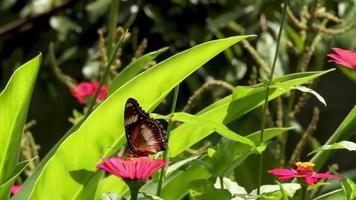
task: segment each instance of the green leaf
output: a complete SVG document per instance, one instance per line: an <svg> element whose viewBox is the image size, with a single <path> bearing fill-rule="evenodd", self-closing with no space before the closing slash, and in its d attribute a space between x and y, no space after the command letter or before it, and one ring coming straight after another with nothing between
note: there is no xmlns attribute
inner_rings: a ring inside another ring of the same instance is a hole
<svg viewBox="0 0 356 200"><path fill-rule="evenodd" d="M247 145L226 140L221 140L214 154L207 159L203 161L206 167L213 176L218 177L227 176L232 170L238 166L251 154L256 153L252 147ZM290 128L273 128L269 129L266 129L264 133L264 142L268 141L273 138L292 129ZM247 135L246 137L257 143L259 140L260 135L260 131Z"/></svg>
<svg viewBox="0 0 356 200"><path fill-rule="evenodd" d="M190 198L193 200L211 200L215 199L224 200L230 200L232 196L228 190L214 187L214 185L210 180L204 179L200 179L202 180L197 180L193 181L189 184L190 188Z"/></svg>
<svg viewBox="0 0 356 200"><path fill-rule="evenodd" d="M110 95L123 85L130 81L133 78L142 71L143 68L146 64L154 59L160 54L168 49L168 47L164 47L156 51L151 52L144 55L139 58L130 64L121 71L112 81L109 87L108 91L108 95Z"/></svg>
<svg viewBox="0 0 356 200"><path fill-rule="evenodd" d="M12 186L16 180L17 178L28 165L33 159L28 160L24 161L23 161L17 164L16 166L10 174L10 178L4 182L4 183L0 185L0 196L4 198L2 199L8 199L9 195L9 192Z"/></svg>
<svg viewBox="0 0 356 200"><path fill-rule="evenodd" d="M175 200L180 199L187 193L191 186L189 183L195 180L202 180L210 178L211 176L207 170L201 165L197 164L195 164L183 171L180 170L176 172L171 175L166 179L164 187L162 190L161 197L166 200Z"/></svg>
<svg viewBox="0 0 356 200"><path fill-rule="evenodd" d="M352 200L356 199L356 185L352 180L345 178L341 181L342 186L345 196L345 200Z"/></svg>
<svg viewBox="0 0 356 200"><path fill-rule="evenodd" d="M219 123L227 124L254 109L264 104L266 89L262 84L254 86L239 86L234 90L234 94L226 97L216 102L199 112L196 116ZM170 135L169 146L169 156L173 158L191 146L197 143L214 132L203 127L197 127L193 124L185 123L173 130ZM329 70L327 71L306 72L287 75L274 79L275 82L280 82L278 87L270 89L269 101L277 97L289 91L279 87L289 88L299 85L304 84L333 70Z"/></svg>
<svg viewBox="0 0 356 200"><path fill-rule="evenodd" d="M344 140L346 140L356 133L356 106L354 106L354 107L341 124L325 144L326 145L330 145L338 142ZM314 155L310 162L316 163L315 170L318 171L332 154L332 151L321 151Z"/></svg>
<svg viewBox="0 0 356 200"><path fill-rule="evenodd" d="M17 164L18 160L23 129L25 123L29 105L38 71L41 59L41 54L39 55L23 65L16 70L10 79L4 90L0 94L0 125L1 123L0 133L0 185L3 184L11 177L11 173ZM0 196L0 199L6 199L9 197Z"/></svg>
<svg viewBox="0 0 356 200"><path fill-rule="evenodd" d="M345 149L349 151L356 151L356 143L348 141L342 141L340 142L328 145L324 145L317 149L311 152L310 154L312 154L323 151L330 150Z"/></svg>
<svg viewBox="0 0 356 200"><path fill-rule="evenodd" d="M152 111L168 94L173 88L210 59L228 47L248 37L249 36L237 36L219 40L211 41L197 46L171 57L137 76L128 83L121 87L95 109L89 117L70 135L59 145L54 154L44 166L42 172L38 173L38 177L34 184L33 190L21 196L24 199L52 199L54 194L62 198L77 198L84 186L94 177L97 171L95 166L100 162L102 157L112 156L118 148L122 146L125 141L123 117L124 104L129 97L135 98L145 110Z"/></svg>
<svg viewBox="0 0 356 200"><path fill-rule="evenodd" d="M97 192L96 196L97 198L95 199L97 199L106 193L114 193L120 195L124 195L129 189L125 182L119 178L113 175L111 175L109 176L104 178L100 181Z"/></svg>
<svg viewBox="0 0 356 200"><path fill-rule="evenodd" d="M217 123L211 120L201 117L182 112L172 113L172 119L175 121L179 121L187 123L188 122L191 124L193 124L198 127L203 127L207 128L208 131L215 131L221 135L231 140L252 146L256 146L255 145L251 140L236 133L232 131L222 123Z"/></svg>

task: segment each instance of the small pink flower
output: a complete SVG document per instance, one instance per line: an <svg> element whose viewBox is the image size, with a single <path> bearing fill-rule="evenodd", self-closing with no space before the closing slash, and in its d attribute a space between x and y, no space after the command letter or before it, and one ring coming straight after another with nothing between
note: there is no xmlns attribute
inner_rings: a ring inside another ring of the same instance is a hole
<svg viewBox="0 0 356 200"><path fill-rule="evenodd" d="M133 159L128 159L128 160L117 157L115 158L104 158L102 163L97 165L97 168L104 170L114 175L123 179L130 180L146 180L162 167L170 164L167 161L159 159L152 159L148 157L140 157Z"/></svg>
<svg viewBox="0 0 356 200"><path fill-rule="evenodd" d="M90 97L95 95L95 91L96 91L99 85L100 84L96 81L94 82L82 82L76 85L76 87L70 89L71 94L77 99L79 103L84 104L86 103L86 97ZM97 100L101 100L105 99L107 92L107 88L106 86L102 86L99 93Z"/></svg>
<svg viewBox="0 0 356 200"><path fill-rule="evenodd" d="M336 52L334 53L329 53L327 56L331 59L327 60L330 62L334 62L338 64L344 65L344 66L354 70L356 70L356 52L351 51L338 48L334 48L332 49Z"/></svg>
<svg viewBox="0 0 356 200"><path fill-rule="evenodd" d="M14 195L20 190L22 186L20 185L15 184L15 186L14 184L11 188L11 194Z"/></svg>
<svg viewBox="0 0 356 200"><path fill-rule="evenodd" d="M339 180L342 178L339 176L328 173L316 173L313 168L316 164L309 162L298 162L294 165L296 165L296 169L276 169L268 170L268 173L279 176L279 180L285 181L283 180L288 180L294 178L303 178L305 182L307 185L316 184L318 181L318 179L335 179Z"/></svg>

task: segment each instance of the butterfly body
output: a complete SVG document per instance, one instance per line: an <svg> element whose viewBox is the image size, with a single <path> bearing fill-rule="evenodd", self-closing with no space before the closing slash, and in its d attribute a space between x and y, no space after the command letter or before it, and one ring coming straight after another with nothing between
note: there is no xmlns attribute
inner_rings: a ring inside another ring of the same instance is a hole
<svg viewBox="0 0 356 200"><path fill-rule="evenodd" d="M136 157L147 156L153 154L166 150L167 146L167 139L166 132L161 123L157 120L150 118L148 113L143 110L135 99L129 98L126 103L125 108L125 113L124 120L126 136L128 144L129 149L129 153Z"/></svg>

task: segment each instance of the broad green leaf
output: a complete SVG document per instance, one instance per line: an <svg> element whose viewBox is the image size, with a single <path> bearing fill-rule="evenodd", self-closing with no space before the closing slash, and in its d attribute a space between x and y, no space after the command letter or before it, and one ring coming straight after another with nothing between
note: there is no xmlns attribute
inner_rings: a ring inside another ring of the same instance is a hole
<svg viewBox="0 0 356 200"><path fill-rule="evenodd" d="M55 153L44 166L42 172L39 173L32 192L25 194L21 198L38 200L45 199L54 199L53 193L57 194L57 199L78 198L82 191L84 186L94 177L97 171L95 166L100 162L102 157L107 157L113 155L118 148L125 143L123 116L124 104L129 97L135 98L145 110L150 111L156 107L168 94L175 86L213 57L230 46L248 37L249 36L237 36L205 43L192 48L176 55L166 60L135 77L121 87L94 110L91 114L81 125L81 126L70 135L58 146Z"/></svg>
<svg viewBox="0 0 356 200"><path fill-rule="evenodd" d="M97 199L103 195L105 193L113 193L121 195L123 195L129 190L125 182L117 177L113 175L109 175L111 176L106 177L101 181L100 181L97 192Z"/></svg>
<svg viewBox="0 0 356 200"><path fill-rule="evenodd" d="M240 117L250 111L262 105L264 103L266 88L261 84L254 86L237 86L233 94L226 97L205 108L196 115L215 122L227 124L232 121ZM214 132L207 130L203 127L197 127L193 124L185 123L173 130L170 135L169 146L169 156L174 157L211 134ZM269 100L271 100L289 91L287 89L283 89L280 87L289 88L306 83L314 79L331 71L332 70L326 71L306 72L287 75L274 79L275 82L279 82L279 87L273 88L270 90Z"/></svg>
<svg viewBox="0 0 356 200"><path fill-rule="evenodd" d="M172 119L175 121L179 121L196 125L198 127L206 127L208 131L214 131L227 138L233 141L238 142L252 146L256 146L255 145L251 140L236 133L232 131L222 123L217 123L211 120L201 117L182 112L172 113Z"/></svg>
<svg viewBox="0 0 356 200"><path fill-rule="evenodd" d="M311 152L310 154L312 154L323 151L330 150L345 149L349 151L356 151L356 143L348 141L342 141L340 142L328 145L324 145L317 149Z"/></svg>
<svg viewBox="0 0 356 200"><path fill-rule="evenodd" d="M20 200L28 198L28 196L31 192L37 179L41 174L43 169L48 161L54 154L56 151L58 147L65 139L69 135L80 127L84 120L85 119L81 119L79 122L69 129L66 133L46 155L46 156L42 158L40 163L39 165L31 176L27 178L25 182L22 185L22 187L20 191L16 193L17 194L11 198L15 200Z"/></svg>
<svg viewBox="0 0 356 200"><path fill-rule="evenodd" d="M23 161L17 164L13 170L10 175L10 178L4 182L4 183L0 185L0 196L4 199L8 199L9 195L9 192L12 186L17 178L28 165L33 159L29 160Z"/></svg>
<svg viewBox="0 0 356 200"><path fill-rule="evenodd" d="M23 65L16 70L10 79L4 90L0 94L0 125L1 123L0 133L0 185L6 182L10 177L13 170L17 164L18 160L23 129L25 123L29 105L38 71L41 59L41 54L39 55ZM9 197L0 196L0 199L6 199Z"/></svg>
<svg viewBox="0 0 356 200"><path fill-rule="evenodd" d="M130 64L121 71L112 81L109 87L108 91L108 95L110 95L123 85L133 78L140 72L141 72L143 68L146 64L154 59L160 54L168 49L168 47L164 47L156 51L151 52L144 55L139 58Z"/></svg>
<svg viewBox="0 0 356 200"><path fill-rule="evenodd" d="M330 145L336 143L340 141L349 139L354 134L356 133L356 106L354 106L354 107L341 124L325 144L326 145ZM314 155L310 162L316 163L315 169L318 171L332 154L332 151L321 151Z"/></svg>

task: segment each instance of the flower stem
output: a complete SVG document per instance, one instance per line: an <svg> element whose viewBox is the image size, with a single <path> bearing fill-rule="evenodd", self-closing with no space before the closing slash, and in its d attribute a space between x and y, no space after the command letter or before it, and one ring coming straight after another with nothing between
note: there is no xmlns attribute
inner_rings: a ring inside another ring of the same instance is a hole
<svg viewBox="0 0 356 200"><path fill-rule="evenodd" d="M141 180L124 180L127 185L128 185L130 192L131 200L137 200L138 198L138 194L140 189L145 183L145 181Z"/></svg>
<svg viewBox="0 0 356 200"><path fill-rule="evenodd" d="M131 200L137 200L138 198L138 194L139 188L131 187L130 186L130 190Z"/></svg>
<svg viewBox="0 0 356 200"><path fill-rule="evenodd" d="M223 191L224 187L223 176L221 176L219 177L220 185L220 189L222 189Z"/></svg>
<svg viewBox="0 0 356 200"><path fill-rule="evenodd" d="M301 186L301 197L300 195L301 198L299 199L304 200L306 199L307 187L309 187L303 184Z"/></svg>
<svg viewBox="0 0 356 200"><path fill-rule="evenodd" d="M128 31L128 29L126 29L126 30L116 45L110 56L108 63L106 64L105 69L103 76L102 76L98 87L93 98L92 98L87 111L85 118L89 116L92 111L95 104L100 91L107 78L112 64L115 59L116 59L117 53L120 48L121 47L126 34Z"/></svg>
<svg viewBox="0 0 356 200"><path fill-rule="evenodd" d="M264 140L264 136L265 124L267 112L269 97L270 87L272 83L274 71L275 71L276 62L277 60L280 43L282 32L283 30L286 13L289 2L289 0L284 0L283 8L282 19L280 27L278 34L277 43L273 62L271 71L268 82L266 86L266 91L264 104L263 109L261 123L260 144L262 144ZM260 188L262 184L262 180L263 160L263 153L261 153L259 157L260 162L259 163L259 171L258 182L257 193L259 196L260 192Z"/></svg>
<svg viewBox="0 0 356 200"><path fill-rule="evenodd" d="M111 3L111 5L108 28L108 35L107 52L108 56L110 56L112 52L115 42L117 33L116 34L117 23L117 19L119 4L119 0L112 0Z"/></svg>
<svg viewBox="0 0 356 200"><path fill-rule="evenodd" d="M162 187L162 184L165 177L166 166L163 166L161 170L158 184L156 194L158 196L160 196ZM179 84L175 87L174 91L173 102L172 101L171 113L175 113L177 101L179 90L180 85ZM168 123L167 132L167 138L169 142L169 137L173 124L172 115L169 119ZM168 151L169 147L167 144L167 149L165 150L163 154L163 158L164 160L169 161L168 155Z"/></svg>

